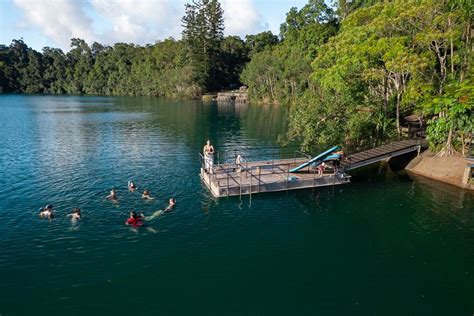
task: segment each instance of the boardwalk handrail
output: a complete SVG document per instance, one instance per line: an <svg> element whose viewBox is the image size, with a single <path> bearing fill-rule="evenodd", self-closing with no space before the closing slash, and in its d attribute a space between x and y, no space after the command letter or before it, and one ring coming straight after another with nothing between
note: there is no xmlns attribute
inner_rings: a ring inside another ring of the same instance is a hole
<svg viewBox="0 0 474 316"><path fill-rule="evenodd" d="M292 154L288 152L282 153L279 147L273 147L269 150L277 149L279 153L271 152L272 158L258 156L259 160L253 160L247 156L244 162L233 161L222 164L213 164L212 170L206 170L206 160L203 154L199 153L202 171L200 175L214 196L249 194L259 192L261 187L266 191L271 184L279 184L279 189L289 190L296 188L292 181L307 181L310 175L313 179L313 187L324 185L331 185L331 177L343 176L341 179L332 178L332 184L348 181L343 179L349 178L346 171L380 161L389 157L398 156L409 152L418 151L427 144L425 140L403 140L405 141L392 142L350 155L339 163L330 164L326 170L318 177L318 169L310 164L304 167L297 177L290 169L308 161L307 157L296 156L297 150ZM289 158L281 159L284 154ZM252 150L261 153L261 149ZM278 154L279 159L275 159L275 154ZM247 153L253 149L246 149ZM268 148L262 149L268 152ZM272 190L276 191L275 186Z"/></svg>
<svg viewBox="0 0 474 316"><path fill-rule="evenodd" d="M351 155L348 155L344 161L343 160L344 167L343 167L346 171L367 165L384 159L389 157L401 155L410 152L420 150L422 146L426 144L426 141L418 139L419 140L404 140L396 142L392 142L370 149L363 151L361 151Z"/></svg>
<svg viewBox="0 0 474 316"><path fill-rule="evenodd" d="M268 146L256 148L251 148L243 147L236 149L216 151L215 156L217 159L217 164L224 164L229 162L235 160L238 155L240 155L250 162L254 161L269 160L269 159L274 160L281 159L294 158L298 152L305 155L307 154L300 152L301 148L295 145L282 147L280 146Z"/></svg>
<svg viewBox="0 0 474 316"><path fill-rule="evenodd" d="M282 162L276 162L272 160L270 164L262 165L252 165L256 162L245 162L241 164L218 164L214 165L214 173L205 172L202 176L208 179L208 183L216 183L217 187L224 190L224 196L230 196L231 188L238 188L240 195L244 189L249 192L248 194L260 192L260 187L266 183L261 181L262 170L267 169L271 169L271 174L276 175L284 175L284 178L277 182L283 183L288 190L293 179L289 171L291 167L297 165L306 160L306 157L299 157L288 161ZM318 177L318 169L310 166L304 167L312 176L313 186L316 180L326 176L335 177L341 169L333 168L328 168ZM240 169L239 175L236 177L235 170ZM251 181L242 181L243 176ZM204 161L203 155L199 154L202 162ZM201 168L205 168L204 163Z"/></svg>

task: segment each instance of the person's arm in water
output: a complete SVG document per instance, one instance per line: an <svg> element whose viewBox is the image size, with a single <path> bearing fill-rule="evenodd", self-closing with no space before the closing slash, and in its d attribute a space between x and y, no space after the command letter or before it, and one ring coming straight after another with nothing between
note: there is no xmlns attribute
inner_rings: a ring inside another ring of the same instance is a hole
<svg viewBox="0 0 474 316"><path fill-rule="evenodd" d="M164 212L168 212L172 211L172 210L176 204L176 200L172 199L174 200L170 200L169 205L162 211Z"/></svg>

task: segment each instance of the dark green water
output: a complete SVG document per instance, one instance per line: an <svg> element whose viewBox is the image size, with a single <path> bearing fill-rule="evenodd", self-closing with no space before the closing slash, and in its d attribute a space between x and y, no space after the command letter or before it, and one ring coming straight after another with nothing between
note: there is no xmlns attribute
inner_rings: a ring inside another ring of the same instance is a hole
<svg viewBox="0 0 474 316"><path fill-rule="evenodd" d="M0 140L0 173L4 182L0 189L0 315L295 315L472 315L474 311L474 195L458 188L392 172L385 167L360 170L349 185L330 188L215 200L200 183L198 153L209 136L220 152L275 145L275 139L286 131L285 109L276 107L203 105L198 102L177 102L148 98L126 98L15 96L0 96L1 135ZM122 224L133 207L148 214L164 207L169 196L175 196L179 203L173 212L157 218L137 231ZM126 186L129 179L135 180L140 188L149 188L157 200L144 202L138 193L128 193ZM48 203L55 204L57 216L52 222L38 219L36 209ZM83 219L75 225L65 216L75 205L83 209ZM118 189L119 202L115 204L103 199L113 185Z"/></svg>

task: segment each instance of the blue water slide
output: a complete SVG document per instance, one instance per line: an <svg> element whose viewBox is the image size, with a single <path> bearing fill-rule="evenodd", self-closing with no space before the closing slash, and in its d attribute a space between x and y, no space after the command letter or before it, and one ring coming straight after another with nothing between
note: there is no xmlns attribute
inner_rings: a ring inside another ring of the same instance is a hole
<svg viewBox="0 0 474 316"><path fill-rule="evenodd" d="M324 161L327 162L325 161L337 160L341 158L341 154L339 154L335 153L337 154L332 154L326 157L326 159L325 157L323 161Z"/></svg>
<svg viewBox="0 0 474 316"><path fill-rule="evenodd" d="M313 167L319 166L322 162L325 162L337 160L341 159L341 154L340 154L334 153L336 154L331 154L324 158L325 159L319 160L311 164L312 168Z"/></svg>
<svg viewBox="0 0 474 316"><path fill-rule="evenodd" d="M306 162L288 171L291 172L297 172L311 164L320 163L332 153L340 149L340 147L338 146L334 146L334 147L322 153Z"/></svg>

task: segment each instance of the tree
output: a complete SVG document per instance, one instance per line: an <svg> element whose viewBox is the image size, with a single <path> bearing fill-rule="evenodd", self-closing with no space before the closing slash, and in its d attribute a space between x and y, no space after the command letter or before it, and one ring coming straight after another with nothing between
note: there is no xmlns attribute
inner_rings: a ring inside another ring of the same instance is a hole
<svg viewBox="0 0 474 316"><path fill-rule="evenodd" d="M447 85L443 95L434 98L424 104L427 113L433 114L433 118L429 121L428 134L428 138L432 149L441 149L441 154L452 154L456 148L460 148L463 156L466 152L468 144L471 144L474 130L474 82L470 79L459 83Z"/></svg>
<svg viewBox="0 0 474 316"><path fill-rule="evenodd" d="M286 19L284 23L280 25L280 35L282 39L284 39L291 35L296 33L300 30L309 25L314 24L319 24L334 23L335 21L334 11L326 4L324 0L310 0L302 9L298 11L296 7L292 7L286 15Z"/></svg>
<svg viewBox="0 0 474 316"><path fill-rule="evenodd" d="M252 35L246 35L245 40L245 45L248 50L248 57L251 58L256 54L279 43L278 36L274 35L271 31L267 31Z"/></svg>
<svg viewBox="0 0 474 316"><path fill-rule="evenodd" d="M221 44L219 58L219 67L220 71L217 79L222 87L230 87L234 88L240 85L240 74L246 63L249 61L248 56L248 50L243 40L237 36L229 36L224 38Z"/></svg>
<svg viewBox="0 0 474 316"><path fill-rule="evenodd" d="M216 79L220 70L218 62L220 45L223 39L223 32L224 28L223 17L223 11L218 0L198 0L185 5L185 15L182 19L183 32L182 33L183 40L186 45L192 65L196 72L196 80L207 90L213 90L219 88L219 84Z"/></svg>
<svg viewBox="0 0 474 316"><path fill-rule="evenodd" d="M319 47L337 32L337 24L332 15L332 10L322 1L316 1L312 0L299 11L293 7L287 15L286 22L281 25L281 36L283 40L276 45L265 45L263 51L256 50L252 55L251 61L245 67L241 75L241 80L248 85L251 98L268 102L288 104L293 102L307 90L311 89L309 79L311 72L311 62L314 58ZM247 36L249 44L253 44L258 37Z"/></svg>
<svg viewBox="0 0 474 316"><path fill-rule="evenodd" d="M73 94L80 94L84 93L84 86L89 72L92 67L93 63L93 57L90 48L86 42L82 39L77 38L73 38L71 41L71 49L66 55L68 63L67 75L67 79L69 83L66 88L66 92Z"/></svg>

